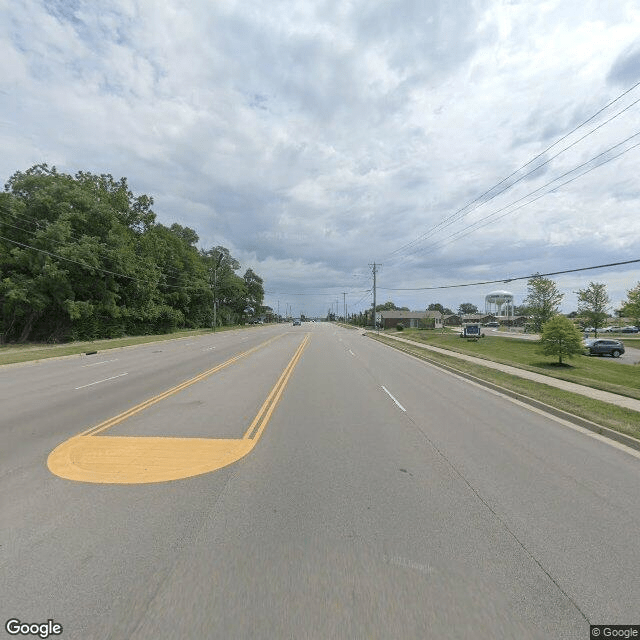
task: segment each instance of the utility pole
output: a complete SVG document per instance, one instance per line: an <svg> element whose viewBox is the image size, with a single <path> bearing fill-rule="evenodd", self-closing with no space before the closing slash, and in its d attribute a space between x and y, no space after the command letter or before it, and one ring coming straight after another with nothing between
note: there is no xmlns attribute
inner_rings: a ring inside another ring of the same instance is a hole
<svg viewBox="0 0 640 640"><path fill-rule="evenodd" d="M343 316L345 324L347 322L346 311L346 292L343 292Z"/></svg>
<svg viewBox="0 0 640 640"><path fill-rule="evenodd" d="M372 314L373 326L376 330L376 279L377 269L383 265L381 265L374 263L368 265L372 267L373 279L373 307Z"/></svg>

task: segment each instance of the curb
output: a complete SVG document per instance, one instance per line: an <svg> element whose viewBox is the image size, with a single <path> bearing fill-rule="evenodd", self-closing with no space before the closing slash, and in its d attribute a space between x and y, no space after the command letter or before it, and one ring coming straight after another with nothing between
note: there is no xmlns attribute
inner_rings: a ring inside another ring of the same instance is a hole
<svg viewBox="0 0 640 640"><path fill-rule="evenodd" d="M595 423L583 418L567 412L496 384L477 377L426 357L419 357L405 349L377 340L375 336L364 334L391 348L402 351L407 354L463 378L529 405L603 436L618 442L636 450L640 452L640 440Z"/></svg>

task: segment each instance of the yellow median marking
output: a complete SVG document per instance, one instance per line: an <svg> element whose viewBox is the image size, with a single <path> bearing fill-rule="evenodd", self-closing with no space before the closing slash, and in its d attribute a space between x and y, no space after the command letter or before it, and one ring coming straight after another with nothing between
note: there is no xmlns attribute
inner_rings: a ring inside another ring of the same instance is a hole
<svg viewBox="0 0 640 640"><path fill-rule="evenodd" d="M47 461L48 468L53 474L66 479L94 483L131 484L161 482L185 478L211 472L234 463L249 453L255 446L266 426L309 340L308 333L298 348L242 439L175 438L171 437L95 436L99 433L121 422L152 405L190 386L275 340L271 339L209 370L110 419L64 442L51 452Z"/></svg>
<svg viewBox="0 0 640 640"><path fill-rule="evenodd" d="M244 434L243 439L252 439L256 441L259 439L275 408L289 379L309 340L309 334L307 334L298 348L296 352L260 409L246 433Z"/></svg>
<svg viewBox="0 0 640 640"><path fill-rule="evenodd" d="M201 381L228 366L264 347L279 338L285 334L281 334L262 343L246 351L235 356L221 364L214 367L172 388L141 403L118 415L105 421L79 435L83 436L94 435L111 427L116 425L134 415L160 401L183 390L196 383Z"/></svg>

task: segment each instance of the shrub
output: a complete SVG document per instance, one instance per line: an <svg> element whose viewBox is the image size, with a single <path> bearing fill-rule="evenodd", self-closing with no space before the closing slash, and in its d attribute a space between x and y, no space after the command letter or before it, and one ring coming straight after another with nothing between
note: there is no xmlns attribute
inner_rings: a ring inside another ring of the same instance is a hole
<svg viewBox="0 0 640 640"><path fill-rule="evenodd" d="M551 355L558 356L558 361L561 365L563 357L568 358L584 353L584 348L582 342L582 336L571 320L561 315L556 315L543 325L542 336L540 342L541 349L540 352L545 355Z"/></svg>

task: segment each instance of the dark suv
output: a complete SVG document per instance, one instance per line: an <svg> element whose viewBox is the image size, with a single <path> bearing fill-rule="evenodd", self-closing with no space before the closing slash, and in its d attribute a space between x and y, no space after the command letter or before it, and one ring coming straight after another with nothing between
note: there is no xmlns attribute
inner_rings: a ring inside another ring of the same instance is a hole
<svg viewBox="0 0 640 640"><path fill-rule="evenodd" d="M617 358L625 352L624 346L621 341L609 339L589 339L584 341L585 347L589 355L603 355L608 354L615 358Z"/></svg>

